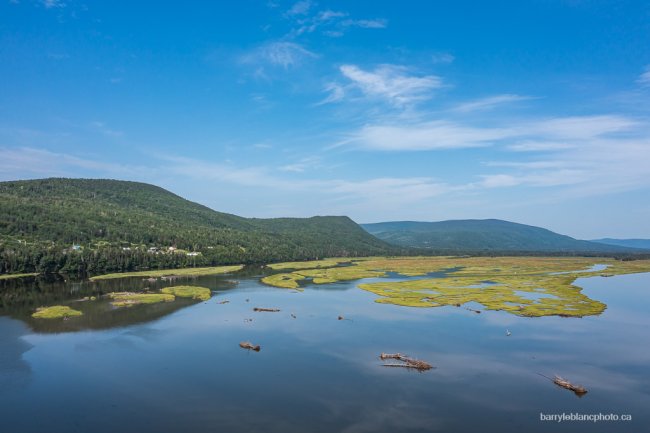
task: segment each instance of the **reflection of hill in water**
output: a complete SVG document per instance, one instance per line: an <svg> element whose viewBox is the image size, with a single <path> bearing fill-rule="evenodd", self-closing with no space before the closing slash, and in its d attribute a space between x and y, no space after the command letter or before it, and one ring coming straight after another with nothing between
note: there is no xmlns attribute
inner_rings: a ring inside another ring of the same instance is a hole
<svg viewBox="0 0 650 433"><path fill-rule="evenodd" d="M4 391L11 391L21 389L28 383L31 376L31 369L29 365L23 358L23 354L31 349L33 346L20 337L24 336L28 331L27 327L21 322L5 317L0 317L0 345L0 387Z"/></svg>
<svg viewBox="0 0 650 433"><path fill-rule="evenodd" d="M162 302L154 304L138 305L126 308L114 308L108 299L104 299L93 301L82 301L68 305L83 312L82 316L71 318L67 320L51 319L34 319L29 315L21 317L36 332L49 333L70 332L88 329L106 329L144 323L158 319L182 308L196 303L196 301L178 298L172 302Z"/></svg>
<svg viewBox="0 0 650 433"><path fill-rule="evenodd" d="M50 333L77 331L87 329L104 329L125 326L153 321L198 301L188 299L178 298L173 302L167 302L145 305L138 305L127 308L115 308L102 295L113 292L131 291L136 292L147 290L157 291L165 287L184 284L202 286L217 290L228 290L236 286L238 282L226 276L208 276L196 278L178 278L171 280L162 280L150 281L140 278L130 278L91 282L86 280L78 281L71 281L60 275L50 275L9 280L0 282L0 315L7 315L25 322L36 332ZM67 320L51 319L35 319L30 316L38 307L62 304L83 312L82 316ZM259 273L258 270L249 271L247 273ZM97 297L95 301L88 300L91 297Z"/></svg>

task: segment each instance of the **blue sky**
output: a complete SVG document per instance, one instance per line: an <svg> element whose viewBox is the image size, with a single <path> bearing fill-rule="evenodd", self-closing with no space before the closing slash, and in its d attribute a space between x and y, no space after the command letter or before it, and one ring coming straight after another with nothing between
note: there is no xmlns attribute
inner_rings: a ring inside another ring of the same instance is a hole
<svg viewBox="0 0 650 433"><path fill-rule="evenodd" d="M123 1L0 0L0 181L54 176L128 179L153 183L220 211L255 217L330 215L348 215L358 222L476 218L498 218L541 226L576 237L650 237L650 3L643 1L498 1L494 2L340 1L127 2Z"/></svg>

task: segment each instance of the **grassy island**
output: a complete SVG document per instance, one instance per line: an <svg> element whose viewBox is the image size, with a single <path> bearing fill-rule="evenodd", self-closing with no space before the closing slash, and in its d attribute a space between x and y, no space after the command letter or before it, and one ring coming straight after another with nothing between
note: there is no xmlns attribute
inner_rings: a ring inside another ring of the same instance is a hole
<svg viewBox="0 0 650 433"><path fill-rule="evenodd" d="M161 293L143 293L121 292L108 293L108 297L112 299L111 304L115 307L129 307L142 304L150 304L162 302L171 302L175 300L175 296L173 294Z"/></svg>
<svg viewBox="0 0 650 433"><path fill-rule="evenodd" d="M81 316L83 314L81 311L75 310L67 306L60 306L56 306L44 307L38 308L36 312L32 314L32 317L38 319L59 319L67 317Z"/></svg>
<svg viewBox="0 0 650 433"><path fill-rule="evenodd" d="M198 300L205 301L209 300L211 296L211 291L209 288L194 286L175 286L161 289L161 293L174 295L176 297L186 298L190 298Z"/></svg>

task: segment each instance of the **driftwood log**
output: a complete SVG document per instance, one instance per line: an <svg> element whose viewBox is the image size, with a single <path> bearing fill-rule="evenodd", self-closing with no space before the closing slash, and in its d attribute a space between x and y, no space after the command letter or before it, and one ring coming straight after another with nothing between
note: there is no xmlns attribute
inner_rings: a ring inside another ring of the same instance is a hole
<svg viewBox="0 0 650 433"><path fill-rule="evenodd" d="M586 388L580 385L576 385L565 379L557 375L551 378L540 373L536 373L539 375L550 380L558 386L573 391L578 397L582 397L584 395L588 392Z"/></svg>
<svg viewBox="0 0 650 433"><path fill-rule="evenodd" d="M552 379L555 384L563 388L573 391L576 395L581 396L588 392L586 388L580 385L573 384L567 380L559 376L555 375L553 379Z"/></svg>
<svg viewBox="0 0 650 433"><path fill-rule="evenodd" d="M254 345L250 342L246 341L247 342L240 342L239 345L242 348L259 352L261 348L260 345Z"/></svg>
<svg viewBox="0 0 650 433"><path fill-rule="evenodd" d="M414 359L400 353L391 354L387 353L380 353L380 360L395 360L400 362L385 363L381 365L388 367L399 367L411 369L415 369L419 371L425 371L434 368L432 365L427 362L420 360Z"/></svg>
<svg viewBox="0 0 650 433"><path fill-rule="evenodd" d="M265 308L255 307L253 310L253 311L258 312L280 312L280 309L274 308Z"/></svg>

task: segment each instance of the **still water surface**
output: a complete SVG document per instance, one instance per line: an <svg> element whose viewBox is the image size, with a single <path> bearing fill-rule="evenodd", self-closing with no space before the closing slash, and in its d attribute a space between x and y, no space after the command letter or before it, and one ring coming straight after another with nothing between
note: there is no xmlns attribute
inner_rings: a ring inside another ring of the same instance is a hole
<svg viewBox="0 0 650 433"><path fill-rule="evenodd" d="M215 291L209 302L178 302L111 311L104 302L83 306L84 318L42 323L28 317L34 306L116 290L154 288L170 283L146 283L139 279L108 281L100 283L45 282L4 283L0 321L0 431L13 432L333 432L650 432L650 314L650 274L578 279L586 294L609 305L600 317L572 318L522 318L501 312L473 313L462 308L413 308L374 303L375 295L355 288L359 281L307 287L302 293L261 285L254 269L241 274L176 281L209 287ZM632 422L541 422L540 413L632 414ZM380 352L401 352L430 362L438 368L423 373L381 366ZM586 386L590 392L581 398L536 374L559 375ZM239 349L238 342L248 340L263 347L259 353ZM281 308L279 313L253 312L253 307Z"/></svg>

